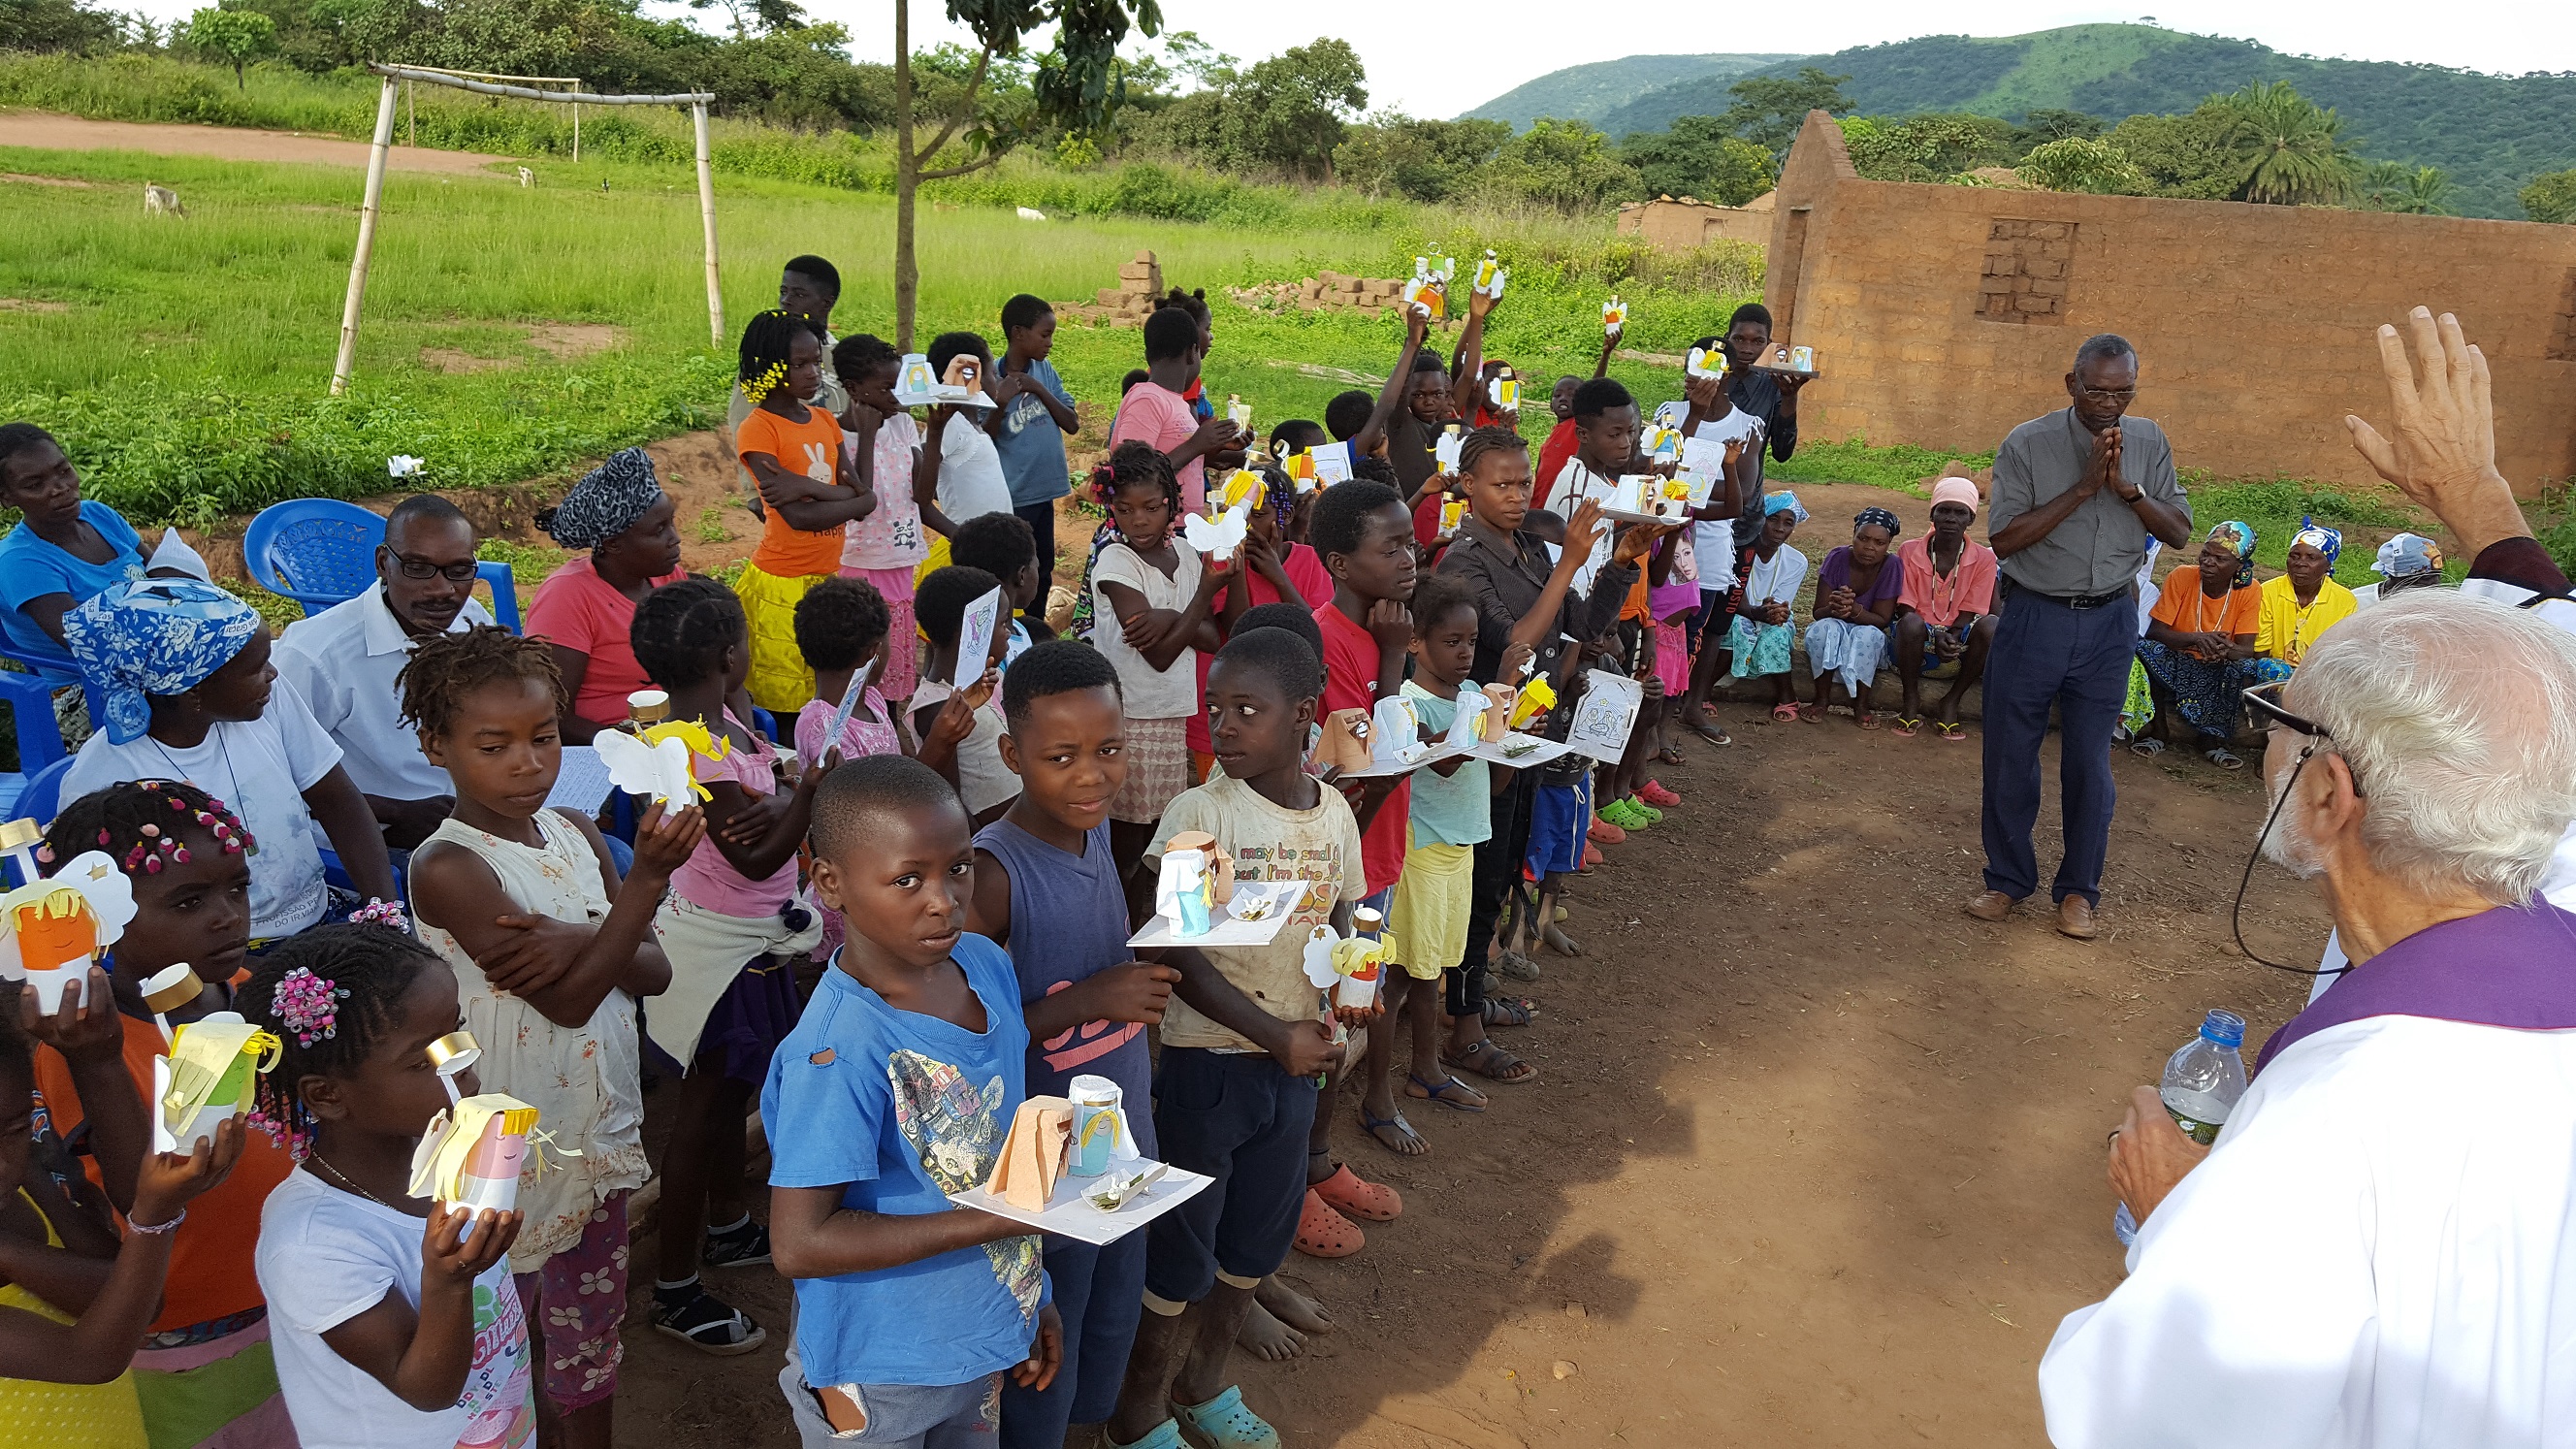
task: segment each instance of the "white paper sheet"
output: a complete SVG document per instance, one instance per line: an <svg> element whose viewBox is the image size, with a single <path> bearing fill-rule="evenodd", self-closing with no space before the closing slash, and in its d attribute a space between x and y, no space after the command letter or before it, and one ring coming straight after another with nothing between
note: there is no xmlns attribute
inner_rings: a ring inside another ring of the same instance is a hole
<svg viewBox="0 0 2576 1449"><path fill-rule="evenodd" d="M1013 1206L979 1187L949 1195L949 1201L1020 1222L1049 1233L1101 1246L1125 1237L1206 1188L1213 1178L1173 1167L1135 1199L1113 1212L1104 1212L1089 1204L1084 1194L1108 1180L1108 1175L1093 1177L1062 1176L1044 1209L1033 1213ZM1151 1171L1155 1163L1141 1162L1117 1166L1114 1172Z"/></svg>
<svg viewBox="0 0 2576 1449"><path fill-rule="evenodd" d="M562 747L560 773L546 800L547 807L572 810L586 816L595 815L607 799L612 787L608 772L595 747L588 745L566 745Z"/></svg>
<svg viewBox="0 0 2576 1449"><path fill-rule="evenodd" d="M998 627L1002 604L1002 592L998 587L968 605L961 619L956 667L952 687L960 693L966 692L980 679L988 667L987 658L994 635Z"/></svg>
<svg viewBox="0 0 2576 1449"><path fill-rule="evenodd" d="M1568 748L1605 763L1616 763L1625 752L1628 738L1642 708L1643 686L1638 680L1596 669L1588 671L1586 692L1576 705L1569 731Z"/></svg>

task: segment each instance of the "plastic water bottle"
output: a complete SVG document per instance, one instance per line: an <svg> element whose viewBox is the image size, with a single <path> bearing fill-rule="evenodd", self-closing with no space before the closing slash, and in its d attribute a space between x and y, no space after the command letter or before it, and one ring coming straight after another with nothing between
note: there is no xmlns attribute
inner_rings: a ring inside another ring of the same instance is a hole
<svg viewBox="0 0 2576 1449"><path fill-rule="evenodd" d="M2203 1146L2211 1146L2233 1108L2246 1089L2247 1077L2240 1054L2244 1031L2244 1019L2230 1011L2209 1010L2196 1036L2170 1056L2158 1091L2163 1104L2184 1134ZM2134 1239L2138 1225L2124 1202L2115 1214L2115 1233L2124 1247Z"/></svg>

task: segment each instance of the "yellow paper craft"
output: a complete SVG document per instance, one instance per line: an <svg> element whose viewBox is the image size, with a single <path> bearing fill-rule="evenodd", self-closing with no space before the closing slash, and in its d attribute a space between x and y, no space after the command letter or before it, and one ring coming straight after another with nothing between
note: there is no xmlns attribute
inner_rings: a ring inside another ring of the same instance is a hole
<svg viewBox="0 0 2576 1449"><path fill-rule="evenodd" d="M1334 991L1334 1005L1341 1009L1366 1010L1374 1006L1387 948L1382 941L1355 935L1336 942L1332 950L1332 966L1338 978Z"/></svg>
<svg viewBox="0 0 2576 1449"><path fill-rule="evenodd" d="M1238 469L1226 481L1220 495L1223 507L1229 511L1241 510L1247 512L1260 509L1266 497L1266 482L1259 473L1246 469Z"/></svg>
<svg viewBox="0 0 2576 1449"><path fill-rule="evenodd" d="M1557 698L1551 685L1545 678L1534 678L1521 688L1509 722L1511 728L1517 729L1541 712L1555 706Z"/></svg>
<svg viewBox="0 0 2576 1449"><path fill-rule="evenodd" d="M985 1189L1013 1207L1032 1212L1043 1211L1064 1171L1073 1118L1073 1104L1066 1098L1053 1096L1031 1096L1021 1104Z"/></svg>
<svg viewBox="0 0 2576 1449"><path fill-rule="evenodd" d="M226 1011L174 1029L170 1053L156 1062L155 1134L157 1151L182 1152L229 1117L248 1111L257 1075L273 1069L283 1045L278 1037Z"/></svg>
<svg viewBox="0 0 2576 1449"><path fill-rule="evenodd" d="M416 1150L409 1192L471 1211L513 1211L523 1170L547 1171L544 1147L551 1146L561 1156L581 1156L578 1151L558 1145L538 1127L539 1110L507 1094L489 1093L466 1098L432 1119Z"/></svg>

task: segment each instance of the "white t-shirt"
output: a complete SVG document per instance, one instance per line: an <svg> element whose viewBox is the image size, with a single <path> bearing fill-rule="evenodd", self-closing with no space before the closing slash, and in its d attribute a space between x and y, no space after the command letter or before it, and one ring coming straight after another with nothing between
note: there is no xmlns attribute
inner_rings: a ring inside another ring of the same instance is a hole
<svg viewBox="0 0 2576 1449"><path fill-rule="evenodd" d="M1699 571L1698 582L1702 590L1723 592L1734 585L1734 519L1695 521L1692 530L1692 544ZM1739 438L1751 440L1759 436L1762 426L1759 417L1738 407L1719 419L1698 425L1693 438L1721 445ZM1718 487L1730 486L1723 479Z"/></svg>
<svg viewBox="0 0 2576 1449"><path fill-rule="evenodd" d="M428 1414L404 1404L372 1375L338 1355L320 1336L379 1304L391 1288L418 1309L424 1221L330 1186L309 1171L292 1172L265 1200L255 1258L257 1277L268 1308L276 1371L303 1449L454 1449L460 1445L513 1447L533 1443L534 1405L529 1340L520 1299L505 1259L494 1263L473 1284L475 1345L465 1389L454 1407Z"/></svg>
<svg viewBox="0 0 2576 1449"><path fill-rule="evenodd" d="M1567 460L1546 506L1547 510L1569 521L1580 502L1589 497L1607 504L1617 485L1617 480L1594 472L1576 455ZM1587 597L1594 577L1611 558L1613 526L1604 526L1588 559L1578 570L1569 587L1568 598Z"/></svg>
<svg viewBox="0 0 2576 1449"><path fill-rule="evenodd" d="M1169 578L1123 542L1113 542L1100 553L1093 570L1094 618L1093 643L1118 671L1126 715L1139 719L1166 719L1193 716L1199 708L1195 648L1184 647L1166 670L1156 671L1141 653L1126 642L1115 610L1102 588L1107 583L1120 583L1139 592L1149 608L1185 611L1195 598L1201 582L1201 563L1188 542L1176 537L1170 541L1179 561Z"/></svg>
<svg viewBox="0 0 2576 1449"><path fill-rule="evenodd" d="M321 726L289 677L282 673L275 680L267 710L254 722L217 722L197 746L182 749L164 745L147 734L119 746L98 732L83 745L63 781L61 797L66 803L113 784L142 779L182 777L220 801L239 818L252 836L254 848L249 856L252 938L268 939L297 933L321 919L328 897L319 853L325 841L302 796L341 763L342 749Z"/></svg>
<svg viewBox="0 0 2576 1449"><path fill-rule="evenodd" d="M951 419L940 432L941 461L936 496L940 511L954 524L961 525L973 518L996 512L1012 512L1013 505L995 442L971 416L962 414Z"/></svg>
<svg viewBox="0 0 2576 1449"><path fill-rule="evenodd" d="M403 719L398 678L416 643L393 613L380 586L288 626L273 650L272 661L282 679L291 681L322 728L342 746L347 774L363 793L399 800L425 799L454 793L446 771L425 761L416 728ZM494 622L478 600L468 599L448 628L451 633Z"/></svg>
<svg viewBox="0 0 2576 1449"><path fill-rule="evenodd" d="M1765 560L1756 552L1745 581L1747 610L1751 610L1767 602L1793 603L1809 569L1808 559L1793 546L1783 544L1771 559Z"/></svg>

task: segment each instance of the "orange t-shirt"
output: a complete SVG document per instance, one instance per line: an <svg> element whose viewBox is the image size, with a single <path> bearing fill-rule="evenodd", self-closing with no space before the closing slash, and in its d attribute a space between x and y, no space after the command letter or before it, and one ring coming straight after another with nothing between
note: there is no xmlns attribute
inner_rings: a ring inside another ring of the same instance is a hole
<svg viewBox="0 0 2576 1449"><path fill-rule="evenodd" d="M783 470L829 484L835 480L835 462L840 455L842 429L826 410L809 406L807 422L799 424L763 407L750 412L736 430L737 457L757 453L771 455ZM750 563L772 577L793 578L837 573L846 531L840 526L809 532L789 526L776 508L766 508L762 539Z"/></svg>
<svg viewBox="0 0 2576 1449"><path fill-rule="evenodd" d="M161 1313L151 1326L153 1332L166 1332L231 1316L265 1303L255 1275L254 1261L264 1200L295 1168L289 1153L256 1128L246 1130L243 1154L226 1180L191 1203L187 1219L176 1231ZM67 1136L86 1119L66 1060L48 1045L35 1052L35 1078L57 1132ZM123 1060L149 1110L154 1060L166 1047L153 1023L121 1016ZM95 1160L82 1159L94 1184L100 1178Z"/></svg>
<svg viewBox="0 0 2576 1449"><path fill-rule="evenodd" d="M2186 563L2169 571L2150 617L2182 633L2216 632L2230 636L2254 636L2259 632L2261 590L2252 586L2231 589L2223 600L2209 598L2203 591L2202 575L2197 565Z"/></svg>

